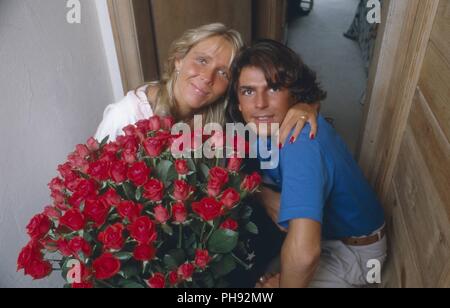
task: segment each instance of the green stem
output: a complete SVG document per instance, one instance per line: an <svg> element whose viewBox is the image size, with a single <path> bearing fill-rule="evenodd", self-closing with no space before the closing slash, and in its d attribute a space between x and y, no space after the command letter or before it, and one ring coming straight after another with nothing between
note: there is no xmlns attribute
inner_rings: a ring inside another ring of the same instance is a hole
<svg viewBox="0 0 450 308"><path fill-rule="evenodd" d="M182 247L182 233L183 227L181 223L180 222L179 229L178 249L181 249Z"/></svg>
<svg viewBox="0 0 450 308"><path fill-rule="evenodd" d="M209 232L207 237L205 243L207 243L212 235L215 229L214 226L213 226Z"/></svg>
<svg viewBox="0 0 450 308"><path fill-rule="evenodd" d="M106 281L97 280L98 283L103 285L108 288L114 289L114 286L111 285L105 282Z"/></svg>
<svg viewBox="0 0 450 308"><path fill-rule="evenodd" d="M206 227L206 224L208 223L204 222L201 232L200 239L200 244L203 245L203 240Z"/></svg>

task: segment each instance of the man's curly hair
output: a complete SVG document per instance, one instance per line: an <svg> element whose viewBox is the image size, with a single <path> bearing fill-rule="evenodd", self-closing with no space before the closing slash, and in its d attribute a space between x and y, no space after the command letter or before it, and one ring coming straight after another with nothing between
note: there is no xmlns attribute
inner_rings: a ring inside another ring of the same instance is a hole
<svg viewBox="0 0 450 308"><path fill-rule="evenodd" d="M325 99L327 95L322 89L317 80L316 73L303 63L302 59L294 51L282 44L274 40L264 39L256 42L250 47L246 47L238 54L233 63L231 69L231 80L228 95L229 96L228 115L231 119L237 122L242 120L238 107L239 103L238 94L239 80L242 70L247 67L253 67L261 69L264 74L269 87L278 89L287 88L298 103L317 103Z"/></svg>

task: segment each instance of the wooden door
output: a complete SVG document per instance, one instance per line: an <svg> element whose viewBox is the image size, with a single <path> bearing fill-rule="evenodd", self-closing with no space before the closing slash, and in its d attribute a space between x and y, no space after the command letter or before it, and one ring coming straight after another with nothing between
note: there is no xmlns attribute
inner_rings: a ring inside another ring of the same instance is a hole
<svg viewBox="0 0 450 308"><path fill-rule="evenodd" d="M388 226L389 258L383 280L383 285L389 287L450 287L450 124L450 0L391 0L386 2L383 21L370 76L365 126L360 151L360 163L371 182L376 189L385 207Z"/></svg>
<svg viewBox="0 0 450 308"><path fill-rule="evenodd" d="M252 16L252 0L154 0L150 0L151 7L155 40L160 71L162 71L164 62L167 58L168 52L171 42L177 38L187 29L194 28L206 24L216 22L220 22L240 32L247 43L251 42Z"/></svg>

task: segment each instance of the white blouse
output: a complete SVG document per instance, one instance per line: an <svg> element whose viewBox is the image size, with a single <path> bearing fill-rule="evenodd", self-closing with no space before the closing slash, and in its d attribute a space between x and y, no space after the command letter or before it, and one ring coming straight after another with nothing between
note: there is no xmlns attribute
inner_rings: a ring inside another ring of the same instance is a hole
<svg viewBox="0 0 450 308"><path fill-rule="evenodd" d="M147 97L146 92L148 85L145 85L135 91L131 91L120 101L116 103L108 105L105 110L103 115L103 119L98 128L94 138L100 142L107 136L109 136L109 141L116 141L117 136L124 135L123 128L131 124L134 124L143 119L147 119L154 115L153 111Z"/></svg>

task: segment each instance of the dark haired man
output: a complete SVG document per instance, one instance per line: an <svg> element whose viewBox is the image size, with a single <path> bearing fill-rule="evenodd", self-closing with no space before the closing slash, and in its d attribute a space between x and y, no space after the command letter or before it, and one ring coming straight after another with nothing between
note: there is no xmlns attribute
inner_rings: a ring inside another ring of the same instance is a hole
<svg viewBox="0 0 450 308"><path fill-rule="evenodd" d="M277 223L287 229L287 235L282 247L280 257L281 267L276 275L260 283L263 287L355 287L378 281L381 268L386 256L386 243L384 227L384 213L374 193L342 140L323 117L319 116L319 128L317 136L310 136L308 125L302 132L297 141L291 138L285 147L279 149L280 163L272 169L263 171L267 179L282 192ZM263 40L242 51L235 60L232 69L232 80L230 92L230 112L237 121L241 117L247 123L253 123L260 140L269 139L271 131L266 129L267 125L276 124L281 125L289 108L298 101L313 103L321 100L327 95L320 89L315 75L292 50L277 42L269 40ZM271 149L278 151L278 144Z"/></svg>

